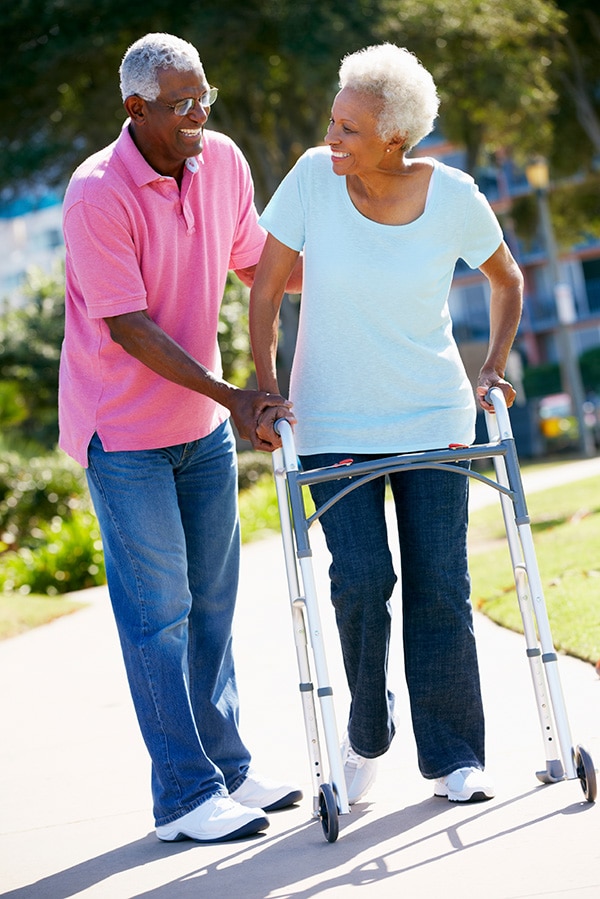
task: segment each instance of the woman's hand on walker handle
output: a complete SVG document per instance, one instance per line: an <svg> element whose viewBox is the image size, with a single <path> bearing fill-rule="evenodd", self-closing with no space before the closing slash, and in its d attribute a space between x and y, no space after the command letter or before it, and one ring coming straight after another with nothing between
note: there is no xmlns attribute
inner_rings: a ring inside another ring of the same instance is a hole
<svg viewBox="0 0 600 899"><path fill-rule="evenodd" d="M281 447L281 437L275 430L274 425L277 420L284 418L293 426L296 422L296 418L291 410L291 404L289 405L271 406L265 409L259 417L256 432L262 444L261 448L271 452Z"/></svg>
<svg viewBox="0 0 600 899"><path fill-rule="evenodd" d="M496 387L500 388L503 392L507 408L511 407L515 399L517 393L512 384L494 372L490 373L486 373L482 371L479 376L476 391L477 399L480 406L483 410L494 413L494 408L492 404L486 400L486 396L491 388Z"/></svg>
<svg viewBox="0 0 600 899"><path fill-rule="evenodd" d="M279 394L250 389L242 389L226 384L228 389L221 403L229 408L240 436L250 441L253 449L271 452L280 444L272 442L280 440L274 431L267 426L270 419L292 416L292 420L295 421L291 412L291 402ZM266 439L262 438L261 433L266 435ZM262 419L265 415L263 428Z"/></svg>

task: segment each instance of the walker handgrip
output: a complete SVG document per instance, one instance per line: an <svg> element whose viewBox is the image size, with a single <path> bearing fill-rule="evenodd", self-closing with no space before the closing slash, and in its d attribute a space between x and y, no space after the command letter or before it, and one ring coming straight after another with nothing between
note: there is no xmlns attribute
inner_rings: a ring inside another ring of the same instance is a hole
<svg viewBox="0 0 600 899"><path fill-rule="evenodd" d="M499 435L501 439L512 438L512 431L507 407L503 391L498 387L492 387L485 396L486 401L493 405L496 416Z"/></svg>
<svg viewBox="0 0 600 899"><path fill-rule="evenodd" d="M292 428L287 418L276 419L273 425L275 432L281 437L285 468L289 471L298 471L297 456Z"/></svg>

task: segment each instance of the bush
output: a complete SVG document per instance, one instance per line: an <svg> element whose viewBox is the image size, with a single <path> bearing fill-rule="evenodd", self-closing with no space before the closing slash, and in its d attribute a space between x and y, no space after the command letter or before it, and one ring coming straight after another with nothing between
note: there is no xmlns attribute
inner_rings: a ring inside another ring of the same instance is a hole
<svg viewBox="0 0 600 899"><path fill-rule="evenodd" d="M0 463L0 552L37 547L42 537L44 524L57 518L68 520L76 510L92 510L84 473L78 465L59 451L41 456L28 456L22 452L4 451Z"/></svg>
<svg viewBox="0 0 600 899"><path fill-rule="evenodd" d="M523 386L525 394L528 399L532 399L556 393L562 392L561 377L560 369L558 364L549 363L541 365L525 368L523 375Z"/></svg>
<svg viewBox="0 0 600 899"><path fill-rule="evenodd" d="M557 363L548 363L541 365L528 367L524 370L523 383L526 396L530 399L541 397L563 391L560 368ZM583 353L579 358L579 363L585 392L600 393L600 347L595 347Z"/></svg>
<svg viewBox="0 0 600 899"><path fill-rule="evenodd" d="M253 486L265 475L273 475L272 457L270 453L266 453L254 451L238 452L238 485L240 492Z"/></svg>
<svg viewBox="0 0 600 899"><path fill-rule="evenodd" d="M20 551L5 553L0 565L0 585L5 592L31 593L46 594L50 596L80 590L105 583L105 571L99 529L94 514L86 511L76 511L67 521L57 517L39 529L39 544L34 548L24 547Z"/></svg>
<svg viewBox="0 0 600 899"><path fill-rule="evenodd" d="M84 472L77 464L58 451L42 456L32 456L14 451L4 451L0 464L0 586L6 592L58 594L104 583L105 579L103 558L98 527L93 513Z"/></svg>
<svg viewBox="0 0 600 899"><path fill-rule="evenodd" d="M6 308L0 318L0 377L4 386L0 403L0 423L5 434L9 428L12 433L37 443L42 450L52 449L56 444L58 436L57 402L58 394L58 371L60 351L64 329L64 272L62 263L49 275L37 270L30 271L25 287L25 304L16 308Z"/></svg>

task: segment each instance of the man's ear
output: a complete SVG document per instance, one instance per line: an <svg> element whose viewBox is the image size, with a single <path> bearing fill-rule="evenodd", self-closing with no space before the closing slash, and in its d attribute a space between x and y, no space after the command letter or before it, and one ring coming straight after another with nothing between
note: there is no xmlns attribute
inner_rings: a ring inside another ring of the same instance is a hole
<svg viewBox="0 0 600 899"><path fill-rule="evenodd" d="M145 119L145 105L144 100L136 95L130 95L124 102L124 106L130 119L137 124L142 124Z"/></svg>

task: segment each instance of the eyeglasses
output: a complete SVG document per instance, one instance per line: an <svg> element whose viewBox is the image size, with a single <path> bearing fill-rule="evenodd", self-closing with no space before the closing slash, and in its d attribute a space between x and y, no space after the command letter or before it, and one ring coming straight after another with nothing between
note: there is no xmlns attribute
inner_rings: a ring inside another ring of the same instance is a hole
<svg viewBox="0 0 600 899"><path fill-rule="evenodd" d="M218 88L214 87L210 87L200 98L188 98L180 100L174 105L158 101L163 105L171 109L175 115L182 117L186 115L198 104L204 108L212 106L216 100L218 95Z"/></svg>

